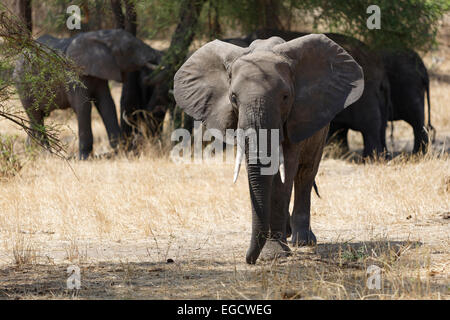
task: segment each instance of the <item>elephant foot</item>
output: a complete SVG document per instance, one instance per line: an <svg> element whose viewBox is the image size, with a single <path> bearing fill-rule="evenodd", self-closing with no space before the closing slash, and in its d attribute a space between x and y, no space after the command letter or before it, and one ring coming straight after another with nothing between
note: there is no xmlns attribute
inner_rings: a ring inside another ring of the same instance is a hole
<svg viewBox="0 0 450 320"><path fill-rule="evenodd" d="M316 245L317 241L317 240L313 232L310 229L308 230L293 231L291 241L293 246L297 246Z"/></svg>
<svg viewBox="0 0 450 320"><path fill-rule="evenodd" d="M288 257L291 253L290 249L285 242L283 242L280 240L268 240L263 248L259 258L263 261L268 261L275 260L275 259Z"/></svg>
<svg viewBox="0 0 450 320"><path fill-rule="evenodd" d="M290 219L287 219L286 230L286 238L290 238L292 235L292 231L290 221Z"/></svg>
<svg viewBox="0 0 450 320"><path fill-rule="evenodd" d="M79 160L87 160L89 158L89 154L80 154L79 156Z"/></svg>
<svg viewBox="0 0 450 320"><path fill-rule="evenodd" d="M93 151L80 151L79 154L79 160L87 160L90 156L92 152Z"/></svg>

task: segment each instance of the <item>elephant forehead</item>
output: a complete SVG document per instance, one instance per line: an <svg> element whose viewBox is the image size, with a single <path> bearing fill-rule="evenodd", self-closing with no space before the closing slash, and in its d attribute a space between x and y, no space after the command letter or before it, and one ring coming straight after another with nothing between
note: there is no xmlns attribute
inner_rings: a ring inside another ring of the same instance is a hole
<svg viewBox="0 0 450 320"><path fill-rule="evenodd" d="M292 73L290 65L285 58L272 52L256 52L244 56L240 58L234 63L231 74L231 87L232 91L247 94L251 92L254 94L270 94L281 91L290 90L292 79Z"/></svg>
<svg viewBox="0 0 450 320"><path fill-rule="evenodd" d="M236 72L250 72L254 74L261 73L266 73L270 75L276 75L276 73L285 72L289 72L290 68L290 63L282 56L272 52L268 51L258 51L243 56L236 60L232 67L233 75Z"/></svg>
<svg viewBox="0 0 450 320"><path fill-rule="evenodd" d="M270 51L273 47L277 45L285 42L282 38L274 36L268 39L257 39L252 42L249 47L250 47L251 51L255 52L256 51Z"/></svg>

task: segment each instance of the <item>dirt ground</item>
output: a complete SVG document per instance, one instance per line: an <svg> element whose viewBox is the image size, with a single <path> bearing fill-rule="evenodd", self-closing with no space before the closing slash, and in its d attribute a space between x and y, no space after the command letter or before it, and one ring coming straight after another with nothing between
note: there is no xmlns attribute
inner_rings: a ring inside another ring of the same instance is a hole
<svg viewBox="0 0 450 320"><path fill-rule="evenodd" d="M232 183L233 164L214 162L199 164L176 164L165 155L159 143L148 144L140 156L127 156L120 154L111 158L97 157L88 161L62 160L41 152L34 159L22 153L25 135L5 121L0 121L0 134L17 135L16 148L22 168L17 175L0 178L0 299L255 299L450 299L450 158L450 84L443 75L450 75L450 46L446 37L441 38L441 47L424 58L432 74L431 87L432 122L437 131L436 141L427 155L418 157L401 155L390 161L362 164L354 160L354 153L344 158L333 158L334 149L327 148L317 178L321 199L312 194L312 227L318 239L317 247L293 248L293 255L286 259L249 266L245 262L245 253L250 240L251 214L245 167L236 184ZM69 153L75 155L77 151L77 125L72 111L53 112L48 122L61 124L62 137ZM404 122L395 122L395 144L389 147L398 154L412 150L412 129ZM98 113L93 111L94 148L97 156L109 152L106 134ZM80 267L80 290L70 290L67 286L69 265ZM371 265L379 266L381 287L370 289L367 284L374 274L366 272ZM363 147L360 133L350 132L351 151L358 153ZM120 97L121 85L111 82L112 94L118 106ZM12 103L20 108L20 103L15 99Z"/></svg>

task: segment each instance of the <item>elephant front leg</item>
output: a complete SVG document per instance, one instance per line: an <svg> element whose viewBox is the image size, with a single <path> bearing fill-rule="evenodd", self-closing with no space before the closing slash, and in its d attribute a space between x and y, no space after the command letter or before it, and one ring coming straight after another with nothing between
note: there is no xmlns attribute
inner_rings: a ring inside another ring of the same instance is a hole
<svg viewBox="0 0 450 320"><path fill-rule="evenodd" d="M299 145L290 145L286 142L283 146L286 174L285 183L282 183L279 172L275 175L272 183L271 198L270 232L268 241L262 251L261 256L261 260L271 260L280 257L287 257L291 252L287 244L289 211L289 204L293 185L293 181L297 171L299 158Z"/></svg>
<svg viewBox="0 0 450 320"><path fill-rule="evenodd" d="M86 160L92 152L93 148L93 137L91 125L91 107L90 102L84 104L80 109L77 115L78 123L79 145L79 160Z"/></svg>
<svg viewBox="0 0 450 320"><path fill-rule="evenodd" d="M301 143L300 165L294 181L295 185L294 198L294 207L291 219L292 237L292 244L296 246L303 245L310 245L316 243L316 238L311 229L310 220L311 196L311 192L319 166L323 151L327 134L328 128L327 126L314 135Z"/></svg>
<svg viewBox="0 0 450 320"><path fill-rule="evenodd" d="M77 97L76 99L77 101L74 108L77 116L78 125L79 145L79 160L86 160L92 152L93 148L93 137L91 123L91 108L92 110L91 102L85 98Z"/></svg>

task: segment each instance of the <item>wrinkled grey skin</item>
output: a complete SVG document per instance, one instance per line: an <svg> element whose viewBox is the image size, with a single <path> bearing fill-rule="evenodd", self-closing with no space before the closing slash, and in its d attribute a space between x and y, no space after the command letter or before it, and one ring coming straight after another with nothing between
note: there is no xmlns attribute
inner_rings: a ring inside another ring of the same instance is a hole
<svg viewBox="0 0 450 320"><path fill-rule="evenodd" d="M344 147L348 148L347 139L348 128L361 132L363 136L364 144L363 157L369 157L375 154L380 155L386 151L385 132L388 118L389 110L391 106L389 81L383 66L383 61L379 55L369 50L366 45L358 40L345 36L337 34L327 34L325 35L344 48L356 61L364 69L365 85L363 94L359 100L341 112L331 121L328 137L335 137L337 141L341 140ZM307 35L308 33L295 32L272 29L261 29L252 33L245 38L226 39L225 41L241 46L247 45L257 38L268 38L272 36L278 36L287 41L303 36Z"/></svg>
<svg viewBox="0 0 450 320"><path fill-rule="evenodd" d="M157 52L129 33L120 29L116 30L103 30L81 33L73 37L65 39L60 39L47 35L40 37L37 41L57 50L60 54L64 54L73 60L82 70L81 81L85 87L77 86L66 91L62 83L60 87L55 88L56 94L55 106L46 110L47 101L42 101L40 108L36 109L32 107L36 97L29 94L30 89L20 83L24 76L24 71L29 67L23 57L17 62L14 75L20 98L33 126L42 127L45 118L54 108L63 109L71 107L76 112L78 123L79 145L79 159L86 159L92 151L93 139L91 124L91 101L93 101L101 116L107 131L110 144L114 149L120 140L120 130L115 107L108 85L108 79L122 82L127 72L135 71L144 66L147 62L154 63L159 59ZM39 137L45 144L47 140L45 135Z"/></svg>
<svg viewBox="0 0 450 320"><path fill-rule="evenodd" d="M414 133L414 144L413 153L421 152L425 151L428 143L428 134L424 126L424 97L426 92L429 111L430 109L429 86L429 79L427 70L422 60L418 54L411 50L403 50L399 51L384 51L382 54L385 67L388 75L391 91L392 111L389 115L389 120L404 120L412 126ZM433 130L429 123L427 130Z"/></svg>
<svg viewBox="0 0 450 320"><path fill-rule="evenodd" d="M245 160L247 169L252 209L252 231L250 247L245 260L253 265L261 254L264 259L288 255L290 250L287 245L289 210L289 203L293 185L295 185L295 199L291 222L292 228L292 244L299 245L315 243L316 239L310 227L310 201L311 191L320 161L330 120L347 106L359 99L364 87L363 70L345 50L324 35L310 35L287 42L277 37L255 41L247 48L216 40L205 45L194 53L177 72L174 79L174 95L178 105L189 115L204 122L207 128L219 129L224 134L226 129L279 129L281 146L284 152L285 166L285 182L282 183L279 170L275 175L261 175L262 166L260 159L254 164L249 163L249 151L245 149Z"/></svg>

